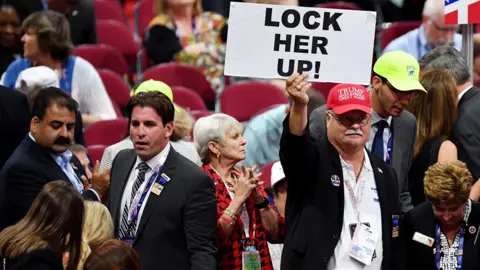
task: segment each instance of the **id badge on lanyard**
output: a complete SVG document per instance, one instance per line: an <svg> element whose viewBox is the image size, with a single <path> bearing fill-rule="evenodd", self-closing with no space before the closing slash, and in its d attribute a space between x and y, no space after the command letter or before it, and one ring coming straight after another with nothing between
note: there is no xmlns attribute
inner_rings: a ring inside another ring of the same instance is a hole
<svg viewBox="0 0 480 270"><path fill-rule="evenodd" d="M352 187L348 180L344 180L345 187L347 188L349 194L349 198L352 204L357 220L357 225L354 232L351 244L349 250L349 255L354 259L361 262L366 265L370 265L372 261L375 251L376 244L379 237L378 233L373 230L370 226L361 223L360 218L359 206L361 201L366 183L365 179L361 179L359 184L360 186L360 193L358 198L356 197Z"/></svg>
<svg viewBox="0 0 480 270"><path fill-rule="evenodd" d="M238 224L241 225L242 231L242 244L243 248L242 257L242 270L261 270L261 261L259 252L256 248L256 213L254 209L252 216L252 226L253 232L249 235L251 236L248 240L243 229L243 222L240 221Z"/></svg>

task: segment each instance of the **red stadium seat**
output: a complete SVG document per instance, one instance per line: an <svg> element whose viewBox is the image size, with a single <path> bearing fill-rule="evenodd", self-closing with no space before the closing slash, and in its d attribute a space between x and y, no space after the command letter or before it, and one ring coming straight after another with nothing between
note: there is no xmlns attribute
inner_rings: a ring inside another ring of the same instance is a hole
<svg viewBox="0 0 480 270"><path fill-rule="evenodd" d="M244 82L240 83L234 84L225 88L220 97L220 108L222 112L231 116L242 122L247 121L259 111L269 106L276 104L288 103L288 99L284 92L276 86L269 83L259 82Z"/></svg>
<svg viewBox="0 0 480 270"><path fill-rule="evenodd" d="M97 122L87 127L84 134L85 141L87 146L96 145L111 145L116 143L124 139L124 135L128 130L128 119L124 118L119 118L121 119L109 120Z"/></svg>
<svg viewBox="0 0 480 270"><path fill-rule="evenodd" d="M83 58L89 62L97 69L108 69L113 71L122 76L129 74L129 69L127 64L125 60L121 54L114 48L108 45L82 45L74 48L73 55L79 56Z"/></svg>
<svg viewBox="0 0 480 270"><path fill-rule="evenodd" d="M400 22L397 22L393 23L387 27L380 33L381 37L380 42L380 49L383 51L388 44L392 41L401 36L414 29L419 27L421 25L421 21L404 21Z"/></svg>
<svg viewBox="0 0 480 270"><path fill-rule="evenodd" d="M155 17L154 12L154 1L152 0L139 0L135 5L134 10L134 14L135 30L137 35L143 40L144 37L148 26L151 20Z"/></svg>
<svg viewBox="0 0 480 270"><path fill-rule="evenodd" d="M191 111L190 114L196 119L194 120L198 120L200 118L205 117L211 115L215 113L214 111L199 110L197 111Z"/></svg>
<svg viewBox="0 0 480 270"><path fill-rule="evenodd" d="M96 22L97 28L97 34L99 43L104 44L110 45L116 49L122 54L126 61L129 66L136 66L137 62L137 54L140 50L139 46L135 41L134 36L128 26L120 22L112 20L101 20Z"/></svg>
<svg viewBox="0 0 480 270"><path fill-rule="evenodd" d="M201 110L207 110L207 108L204 102L200 96L193 90L185 87L179 86L173 86L172 89L173 94L174 98L174 102L183 108L190 111Z"/></svg>
<svg viewBox="0 0 480 270"><path fill-rule="evenodd" d="M338 9L357 10L362 10L360 7L353 3L347 2L339 1L337 2L329 2L316 5L317 8L323 8Z"/></svg>
<svg viewBox="0 0 480 270"><path fill-rule="evenodd" d="M109 0L94 0L95 14L96 21L97 20L113 20L118 21L127 25L128 23L127 19L121 6L117 3L113 1Z"/></svg>
<svg viewBox="0 0 480 270"><path fill-rule="evenodd" d="M88 153L90 157L93 166L94 166L96 161L101 161L103 154L107 146L103 145L92 145L87 147Z"/></svg>
<svg viewBox="0 0 480 270"><path fill-rule="evenodd" d="M193 90L198 93L207 104L215 102L215 94L210 84L207 80L203 72L192 66L179 63L168 63L154 66L146 70L143 75L142 81L146 81L150 79L162 81L172 87L175 86L182 86Z"/></svg>
<svg viewBox="0 0 480 270"><path fill-rule="evenodd" d="M130 99L130 89L123 80L120 76L112 71L103 69L104 70L97 70L99 74L102 79L104 85L111 100L115 103L121 108L125 108L128 103Z"/></svg>
<svg viewBox="0 0 480 270"><path fill-rule="evenodd" d="M318 92L322 94L326 101L328 99L328 95L330 91L337 83L327 82L312 82L312 88Z"/></svg>

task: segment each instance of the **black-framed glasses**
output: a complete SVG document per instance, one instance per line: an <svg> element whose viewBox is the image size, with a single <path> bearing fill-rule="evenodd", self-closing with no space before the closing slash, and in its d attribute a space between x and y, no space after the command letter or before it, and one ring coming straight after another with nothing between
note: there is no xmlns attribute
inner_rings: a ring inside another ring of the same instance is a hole
<svg viewBox="0 0 480 270"><path fill-rule="evenodd" d="M340 116L335 114L331 111L326 112L343 126L348 128L355 124L358 124L362 126L365 126L370 124L371 117L367 114L365 114L355 119L348 116L340 115Z"/></svg>
<svg viewBox="0 0 480 270"><path fill-rule="evenodd" d="M418 95L418 91L416 90L405 91L401 91L392 86L387 80L384 80L383 83L387 85L387 86L395 96L399 99L404 98L413 99L417 97Z"/></svg>

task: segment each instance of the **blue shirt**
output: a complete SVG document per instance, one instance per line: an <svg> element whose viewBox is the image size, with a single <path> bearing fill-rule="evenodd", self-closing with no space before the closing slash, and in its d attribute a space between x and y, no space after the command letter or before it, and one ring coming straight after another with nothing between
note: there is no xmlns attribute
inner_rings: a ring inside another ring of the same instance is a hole
<svg viewBox="0 0 480 270"><path fill-rule="evenodd" d="M426 53L433 49L428 43L425 36L424 31L423 25L418 28L411 31L399 37L388 44L384 50L383 54L387 52L399 50L405 51L413 56L418 60ZM462 35L455 33L453 41L453 46L459 51L461 51L462 45Z"/></svg>
<svg viewBox="0 0 480 270"><path fill-rule="evenodd" d="M280 105L257 116L251 120L245 129L243 136L247 142L246 147L246 158L244 162L246 166L251 166L258 164L260 168L273 161L279 161L280 140L283 129L283 122L286 116L286 110L288 105Z"/></svg>

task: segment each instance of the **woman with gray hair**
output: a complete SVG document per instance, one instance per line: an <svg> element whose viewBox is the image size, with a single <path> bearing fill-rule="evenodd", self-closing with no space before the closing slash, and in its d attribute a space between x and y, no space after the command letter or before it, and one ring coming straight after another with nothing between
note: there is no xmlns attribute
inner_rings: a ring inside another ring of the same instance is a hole
<svg viewBox="0 0 480 270"><path fill-rule="evenodd" d="M255 168L246 168L243 164L240 171L234 168L237 163L245 159L246 155L245 150L246 141L242 136L243 126L232 117L225 114L218 113L198 119L194 128L194 142L203 164L202 169L215 181L217 202L217 246L218 250L217 269L233 269L237 270L244 269L241 265L247 262L242 257L251 259L256 267L251 269L273 269L272 263L267 244L267 240L272 243L282 242L284 233L284 220L270 204L262 188L263 182L259 181L259 174L254 173Z"/></svg>

